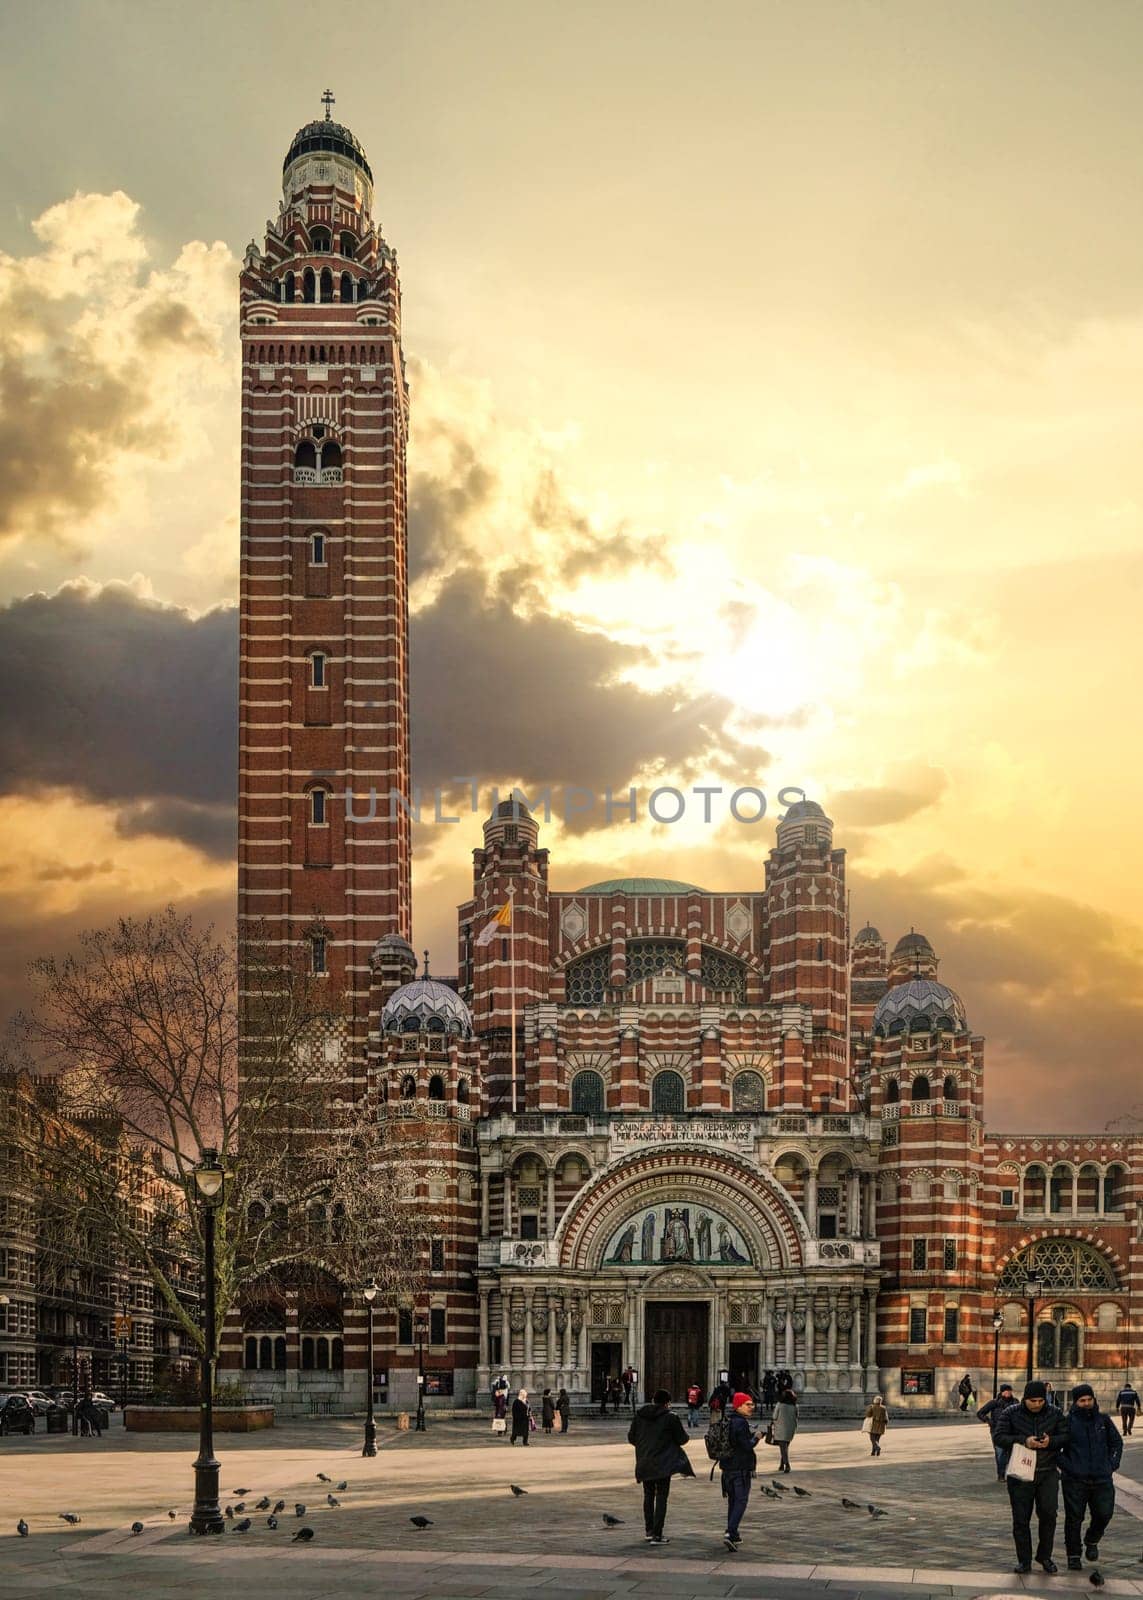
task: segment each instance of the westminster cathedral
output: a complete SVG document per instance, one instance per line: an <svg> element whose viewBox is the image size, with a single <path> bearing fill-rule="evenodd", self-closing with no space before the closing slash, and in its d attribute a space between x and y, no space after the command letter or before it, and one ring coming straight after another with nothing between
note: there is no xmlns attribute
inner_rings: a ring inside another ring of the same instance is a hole
<svg viewBox="0 0 1143 1600"><path fill-rule="evenodd" d="M285 151L280 198L240 270L242 385L239 927L268 924L349 1002L323 1046L343 1074L345 1095L371 1097L379 1115L423 1130L429 1152L417 1193L450 1223L428 1242L419 1294L379 1312L371 1373L359 1285L254 1308L227 1329L222 1362L253 1394L271 1395L282 1413L362 1410L369 1383L382 1410L409 1408L422 1380L429 1408L485 1408L497 1373L532 1391L566 1386L576 1406L596 1401L609 1378L634 1367L640 1391L757 1382L765 1368L789 1368L809 1414L858 1414L872 1391L905 1410L947 1408L962 1373L1023 1373L1031 1312L1036 1371L1057 1384L1121 1382L1143 1306L1139 1137L987 1133L983 1119L986 1040L972 1029L972 1003L922 931L849 927L845 848L821 804L802 799L785 810L756 878L732 892L668 878L622 878L555 891L541 823L522 800L503 800L485 820L468 899L458 908L454 975L419 975L413 953L410 818L360 819L345 801L352 792L410 793L406 454L409 424L397 252L382 233L368 153L327 102L324 116L300 128Z"/></svg>

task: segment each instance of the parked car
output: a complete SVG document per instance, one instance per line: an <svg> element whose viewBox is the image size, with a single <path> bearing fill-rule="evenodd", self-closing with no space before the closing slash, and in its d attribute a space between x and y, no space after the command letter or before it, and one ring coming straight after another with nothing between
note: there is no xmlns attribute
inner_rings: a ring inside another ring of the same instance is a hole
<svg viewBox="0 0 1143 1600"><path fill-rule="evenodd" d="M94 1404L108 1411L114 1411L118 1409L118 1405L115 1400L101 1391L93 1391L90 1397Z"/></svg>
<svg viewBox="0 0 1143 1600"><path fill-rule="evenodd" d="M0 1436L13 1433L33 1434L35 1430L36 1413L24 1394L8 1392L0 1394Z"/></svg>
<svg viewBox="0 0 1143 1600"><path fill-rule="evenodd" d="M49 1411L56 1410L56 1402L50 1398L41 1390L26 1391L26 1396L37 1416L46 1415Z"/></svg>

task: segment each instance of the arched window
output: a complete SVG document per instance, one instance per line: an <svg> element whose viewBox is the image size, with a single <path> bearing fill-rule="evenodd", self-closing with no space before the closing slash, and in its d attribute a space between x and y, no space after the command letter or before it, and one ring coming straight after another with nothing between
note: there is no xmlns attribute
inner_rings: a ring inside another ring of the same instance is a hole
<svg viewBox="0 0 1143 1600"><path fill-rule="evenodd" d="M327 658L324 652L316 651L311 654L311 686L315 688L327 688L326 668Z"/></svg>
<svg viewBox="0 0 1143 1600"><path fill-rule="evenodd" d="M685 1108L685 1087L683 1077L675 1071L661 1071L652 1079L652 1112L662 1114L682 1114Z"/></svg>
<svg viewBox="0 0 1143 1600"><path fill-rule="evenodd" d="M1126 1199L1125 1190L1126 1171L1123 1166L1114 1163L1106 1171L1104 1182L1104 1212L1121 1210Z"/></svg>
<svg viewBox="0 0 1143 1600"><path fill-rule="evenodd" d="M327 942L325 936L321 935L311 936L310 942L311 948L311 973L316 974L325 974L327 970Z"/></svg>
<svg viewBox="0 0 1143 1600"><path fill-rule="evenodd" d="M571 1111L575 1114L589 1116L602 1115L604 1110L604 1080L600 1073L590 1070L577 1072L571 1081Z"/></svg>
<svg viewBox="0 0 1143 1600"><path fill-rule="evenodd" d="M954 1102L958 1099L958 1086L956 1078L950 1074L944 1080L942 1092L945 1101Z"/></svg>
<svg viewBox="0 0 1143 1600"><path fill-rule="evenodd" d="M322 303L329 303L333 301L333 275L329 267L321 270L320 283L320 298Z"/></svg>
<svg viewBox="0 0 1143 1600"><path fill-rule="evenodd" d="M274 1369L283 1372L286 1368L286 1340L284 1336L277 1336L274 1341Z"/></svg>
<svg viewBox="0 0 1143 1600"><path fill-rule="evenodd" d="M414 1076L410 1074L404 1076L401 1082L400 1093L402 1099L414 1099L416 1092L416 1082Z"/></svg>
<svg viewBox="0 0 1143 1600"><path fill-rule="evenodd" d="M244 1368L253 1369L257 1367L257 1339L251 1335L244 1339Z"/></svg>
<svg viewBox="0 0 1143 1600"><path fill-rule="evenodd" d="M1071 1195L1072 1175L1070 1167L1058 1163L1053 1169L1049 1182L1049 1211L1056 1214L1066 1211L1071 1212Z"/></svg>
<svg viewBox="0 0 1143 1600"><path fill-rule="evenodd" d="M314 565L326 565L325 533L315 533L311 536L310 547L310 562Z"/></svg>
<svg viewBox="0 0 1143 1600"><path fill-rule="evenodd" d="M316 1369L322 1371L328 1371L330 1367L330 1357L329 1340L324 1337L318 1337L315 1342L316 1348Z"/></svg>
<svg viewBox="0 0 1143 1600"><path fill-rule="evenodd" d="M931 1094L930 1082L927 1076L921 1074L913 1080L911 1092L912 1102L929 1101Z"/></svg>
<svg viewBox="0 0 1143 1600"><path fill-rule="evenodd" d="M734 1111L746 1113L761 1113L765 1108L765 1088L764 1081L759 1073L752 1071L745 1071L737 1073L732 1084L732 1105Z"/></svg>
<svg viewBox="0 0 1143 1600"><path fill-rule="evenodd" d="M357 242L354 235L346 231L342 231L340 241L340 253L344 256L351 259L355 256L357 246Z"/></svg>
<svg viewBox="0 0 1143 1600"><path fill-rule="evenodd" d="M897 1104L900 1099L900 1087L898 1079L889 1079L886 1085L885 1094L885 1103L890 1104Z"/></svg>
<svg viewBox="0 0 1143 1600"><path fill-rule="evenodd" d="M284 282L284 298L287 303L293 303L295 299L296 285L295 274L291 271L286 274Z"/></svg>
<svg viewBox="0 0 1143 1600"><path fill-rule="evenodd" d="M323 445L321 459L321 466L323 470L330 467L340 468L343 463L342 452L339 444L335 440L330 440Z"/></svg>
<svg viewBox="0 0 1143 1600"><path fill-rule="evenodd" d="M272 1364L272 1342L270 1336L266 1335L259 1339L259 1353L258 1366L262 1369L269 1369Z"/></svg>
<svg viewBox="0 0 1143 1600"><path fill-rule="evenodd" d="M327 822L327 813L326 808L327 792L324 788L318 787L310 790L310 825L315 826L325 826Z"/></svg>
<svg viewBox="0 0 1143 1600"><path fill-rule="evenodd" d="M344 1345L342 1337L334 1337L331 1342L331 1365L334 1370L341 1370L344 1365Z"/></svg>
<svg viewBox="0 0 1143 1600"><path fill-rule="evenodd" d="M575 1006L584 1006L600 1004L604 1002L610 969L610 949L602 948L590 952L568 964L565 975L565 988L567 1004Z"/></svg>
<svg viewBox="0 0 1143 1600"><path fill-rule="evenodd" d="M329 253L331 248L331 235L325 228L314 228L311 234L311 250L316 253Z"/></svg>
<svg viewBox="0 0 1143 1600"><path fill-rule="evenodd" d="M470 1097L469 1086L467 1078L462 1077L458 1080L457 1091L457 1097L458 1103L467 1104Z"/></svg>
<svg viewBox="0 0 1143 1600"><path fill-rule="evenodd" d="M315 280L313 270L307 267L304 271L302 280L303 286L303 301L311 303L315 301Z"/></svg>
<svg viewBox="0 0 1143 1600"><path fill-rule="evenodd" d="M1040 1278L1045 1292L1088 1292L1118 1288L1114 1271L1104 1256L1088 1242L1072 1239L1042 1239L1014 1253L1009 1259L998 1281L998 1288L1003 1291L1022 1293L1025 1282L1030 1273Z"/></svg>
<svg viewBox="0 0 1143 1600"><path fill-rule="evenodd" d="M304 1336L301 1341L301 1369L307 1371L315 1370L315 1342L312 1336Z"/></svg>
<svg viewBox="0 0 1143 1600"><path fill-rule="evenodd" d="M296 446L294 459L295 473L299 469L307 469L316 473L317 465L317 453L314 443L308 439L302 439Z"/></svg>
<svg viewBox="0 0 1143 1600"><path fill-rule="evenodd" d="M433 1101L445 1101L445 1087L443 1077L438 1074L434 1074L430 1077L428 1089L428 1098Z"/></svg>
<svg viewBox="0 0 1143 1600"><path fill-rule="evenodd" d="M347 272L342 272L340 280L340 298L343 303L352 302L353 298L353 280L352 275Z"/></svg>

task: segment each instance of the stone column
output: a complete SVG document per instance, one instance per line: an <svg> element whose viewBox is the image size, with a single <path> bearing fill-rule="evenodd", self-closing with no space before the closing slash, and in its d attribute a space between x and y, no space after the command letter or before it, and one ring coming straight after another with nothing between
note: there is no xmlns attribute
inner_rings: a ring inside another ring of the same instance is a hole
<svg viewBox="0 0 1143 1600"><path fill-rule="evenodd" d="M818 1181L816 1169L810 1168L807 1172L806 1180L805 1201L804 1213L811 1236L816 1239L818 1235L818 1203L817 1199Z"/></svg>
<svg viewBox="0 0 1143 1600"><path fill-rule="evenodd" d="M524 1366L526 1370L526 1381L531 1385L531 1371L533 1366L534 1352L534 1336L533 1311L534 1291L530 1288L525 1290L524 1297Z"/></svg>
<svg viewBox="0 0 1143 1600"><path fill-rule="evenodd" d="M792 1297L787 1299L785 1311L784 1346L783 1363L788 1369L792 1369L795 1364L795 1350Z"/></svg>
<svg viewBox="0 0 1143 1600"><path fill-rule="evenodd" d="M479 1334L478 1363L481 1368L485 1368L490 1364L489 1347L489 1300L490 1288L487 1283L480 1283L479 1288Z"/></svg>
<svg viewBox="0 0 1143 1600"><path fill-rule="evenodd" d="M502 1175L503 1202L502 1211L502 1232L504 1238L512 1238L512 1209L510 1172L506 1168Z"/></svg>
<svg viewBox="0 0 1143 1600"><path fill-rule="evenodd" d="M490 1228L490 1175L488 1171L481 1171L481 1214L480 1229L481 1237L488 1237Z"/></svg>
<svg viewBox="0 0 1143 1600"><path fill-rule="evenodd" d="M573 1333L576 1340L576 1368L577 1376L586 1388L590 1382L588 1369L587 1346L587 1308L582 1299L577 1295L573 1305L572 1318Z"/></svg>
<svg viewBox="0 0 1143 1600"><path fill-rule="evenodd" d="M511 1365L510 1295L507 1286L501 1281L500 1290L501 1320L501 1366L503 1370L510 1371Z"/></svg>
<svg viewBox="0 0 1143 1600"><path fill-rule="evenodd" d="M872 1291L867 1294L866 1314L867 1318L866 1349L866 1369L875 1369L878 1365L876 1313L876 1293Z"/></svg>
<svg viewBox="0 0 1143 1600"><path fill-rule="evenodd" d="M838 1306L838 1291L830 1289L829 1294L829 1320L827 1334L827 1362L831 1367L837 1364Z"/></svg>
<svg viewBox="0 0 1143 1600"><path fill-rule="evenodd" d="M556 1221L555 1171L550 1162L547 1169L547 1235L549 1239L555 1236Z"/></svg>
<svg viewBox="0 0 1143 1600"><path fill-rule="evenodd" d="M561 1317L563 1325L559 1330L562 1334L562 1364L565 1384L570 1386L575 1365L573 1318L570 1313L569 1302L570 1297L565 1293L562 1305L562 1311L557 1313L557 1328Z"/></svg>
<svg viewBox="0 0 1143 1600"><path fill-rule="evenodd" d="M1078 1180L1079 1172L1078 1167L1073 1167L1071 1191L1071 1213L1073 1217L1078 1216Z"/></svg>
<svg viewBox="0 0 1143 1600"><path fill-rule="evenodd" d="M855 1168L850 1174L847 1187L848 1231L850 1238L859 1238L861 1233L861 1174Z"/></svg>

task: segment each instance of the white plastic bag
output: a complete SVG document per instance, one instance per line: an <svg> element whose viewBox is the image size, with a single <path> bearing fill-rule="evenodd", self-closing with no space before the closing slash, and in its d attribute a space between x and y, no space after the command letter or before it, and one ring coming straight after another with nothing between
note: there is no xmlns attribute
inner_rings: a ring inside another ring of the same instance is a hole
<svg viewBox="0 0 1143 1600"><path fill-rule="evenodd" d="M872 1433L872 1417L867 1416L863 1419L861 1432L867 1435Z"/></svg>
<svg viewBox="0 0 1143 1600"><path fill-rule="evenodd" d="M1017 1443L1013 1446L1007 1470L1007 1476L1022 1481L1031 1482L1035 1479L1036 1461L1036 1453L1022 1444Z"/></svg>

